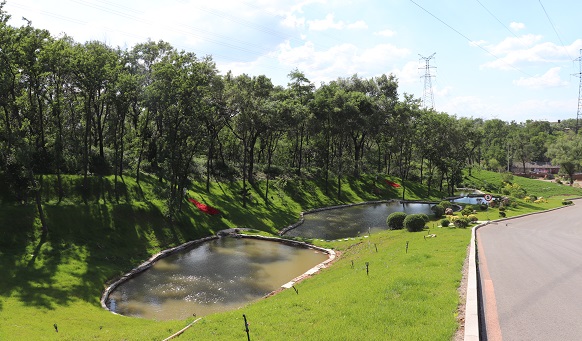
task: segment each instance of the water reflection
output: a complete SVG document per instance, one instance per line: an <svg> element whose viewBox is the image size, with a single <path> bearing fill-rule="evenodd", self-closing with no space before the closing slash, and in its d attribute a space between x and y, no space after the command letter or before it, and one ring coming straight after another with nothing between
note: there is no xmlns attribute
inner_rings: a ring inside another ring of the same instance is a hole
<svg viewBox="0 0 582 341"><path fill-rule="evenodd" d="M434 213L430 210L431 204L419 203L410 203L388 202L390 203L371 204L359 205L307 214L304 217L304 223L284 234L288 236L312 238L329 240L347 238L367 235L368 231L373 232L387 229L386 219L391 213L400 211L408 214L421 213L431 215Z"/></svg>
<svg viewBox="0 0 582 341"><path fill-rule="evenodd" d="M192 249L175 254L157 261L152 267L134 278L123 283L111 293L107 304L110 310L120 314L161 320L185 318L194 314L201 316L237 308L251 301L259 299L316 265L326 260L328 255L314 250L290 246L277 242L243 238L222 238L203 243Z"/></svg>

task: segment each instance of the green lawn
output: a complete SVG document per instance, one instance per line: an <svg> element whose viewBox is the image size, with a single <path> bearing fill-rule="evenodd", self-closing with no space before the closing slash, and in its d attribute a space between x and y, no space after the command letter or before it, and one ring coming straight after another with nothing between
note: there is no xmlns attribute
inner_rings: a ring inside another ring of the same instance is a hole
<svg viewBox="0 0 582 341"><path fill-rule="evenodd" d="M244 209L238 196L240 183L213 183L210 192L206 192L202 182L190 187L189 196L218 208L223 214L216 216L205 215L184 201L182 214L171 224L164 217L165 207L158 194L164 190L155 179L145 177L140 187L131 177L125 177L119 199L112 195L113 178L93 179L92 183L102 189L101 193L90 195L86 205L75 190L79 185L80 177L65 178L66 199L59 202L54 191L54 178L46 177L44 185L46 202L44 206L50 231L46 240L40 239L40 229L35 206L0 201L0 268L2 272L0 283L0 340L162 340L193 320L159 322L115 315L101 308L99 300L105 285L159 251L231 227L249 227L265 233L273 233L297 220L301 211L313 208L352 202L402 197L402 190L389 187L381 180L371 177L343 182L341 199L336 198L337 189L332 183L326 196L323 182L291 179L270 182L269 202L263 199L264 183L260 182L252 188L253 199ZM432 221L430 233L437 233L437 238L424 239L427 232L385 231L366 239L320 243L341 252L341 257L331 267L297 285L299 294L289 290L236 311L206 316L185 333L180 339L245 340L242 313L248 316L253 340L289 339L398 340L449 340L457 328L456 311L459 299L457 289L461 279L461 269L470 237L470 229L436 228ZM435 193L428 198L425 187L407 183L406 198L438 200L444 193ZM542 205L519 205L516 214L560 205L558 199ZM369 262L369 275L366 274L365 262ZM410 250L404 252L408 241Z"/></svg>

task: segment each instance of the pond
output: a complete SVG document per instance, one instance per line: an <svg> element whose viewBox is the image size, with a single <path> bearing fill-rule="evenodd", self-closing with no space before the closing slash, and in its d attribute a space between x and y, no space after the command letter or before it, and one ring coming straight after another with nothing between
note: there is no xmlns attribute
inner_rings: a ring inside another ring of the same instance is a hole
<svg viewBox="0 0 582 341"><path fill-rule="evenodd" d="M475 205L480 204L487 203L483 197L483 195L478 195L480 196L466 196L452 200L453 203L457 203Z"/></svg>
<svg viewBox="0 0 582 341"><path fill-rule="evenodd" d="M420 203L411 203L390 202L386 203L368 204L351 206L305 214L304 217L304 223L286 232L285 236L330 240L358 237L381 230L388 229L386 222L387 217L394 212L404 212L408 214L421 213L432 215L433 213L430 208L434 204Z"/></svg>
<svg viewBox="0 0 582 341"><path fill-rule="evenodd" d="M195 315L200 316L235 309L255 300L262 298L303 273L328 259L328 255L317 250L287 245L280 242L243 238L226 237L208 241L156 261L151 268L122 283L111 292L106 303L109 310L124 315L159 320L182 319Z"/></svg>

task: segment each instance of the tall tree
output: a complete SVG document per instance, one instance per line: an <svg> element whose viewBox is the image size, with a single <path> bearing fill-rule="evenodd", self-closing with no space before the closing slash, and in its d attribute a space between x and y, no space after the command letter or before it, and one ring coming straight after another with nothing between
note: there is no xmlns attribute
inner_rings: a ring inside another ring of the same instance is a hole
<svg viewBox="0 0 582 341"><path fill-rule="evenodd" d="M582 135L571 133L565 133L561 135L553 142L548 147L547 156L551 158L553 164L560 165L569 177L570 179L570 185L572 185L574 181L574 174L582 165Z"/></svg>

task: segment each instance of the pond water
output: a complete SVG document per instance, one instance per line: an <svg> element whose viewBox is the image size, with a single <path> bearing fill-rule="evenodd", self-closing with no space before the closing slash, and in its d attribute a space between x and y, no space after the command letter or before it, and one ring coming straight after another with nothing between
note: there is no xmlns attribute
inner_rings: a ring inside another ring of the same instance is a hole
<svg viewBox="0 0 582 341"><path fill-rule="evenodd" d="M327 254L312 249L290 246L279 242L260 240L249 238L232 238L228 237L212 240L198 245L191 249L180 252L161 259L154 263L152 267L133 278L121 284L110 294L107 305L111 311L124 315L160 320L183 319L193 315L200 316L238 308L252 301L260 299L328 258Z"/></svg>
<svg viewBox="0 0 582 341"><path fill-rule="evenodd" d="M410 203L391 202L387 203L358 205L342 208L321 211L304 215L304 223L293 229L285 233L285 236L302 237L308 238L330 240L356 237L366 235L370 232L374 232L387 229L386 219L391 213L400 211L408 214L421 213L432 215L433 213L430 208L433 204L417 203Z"/></svg>
<svg viewBox="0 0 582 341"><path fill-rule="evenodd" d="M452 202L456 203L469 204L474 205L479 204L486 203L482 195L480 196L466 196L456 199L452 200Z"/></svg>

